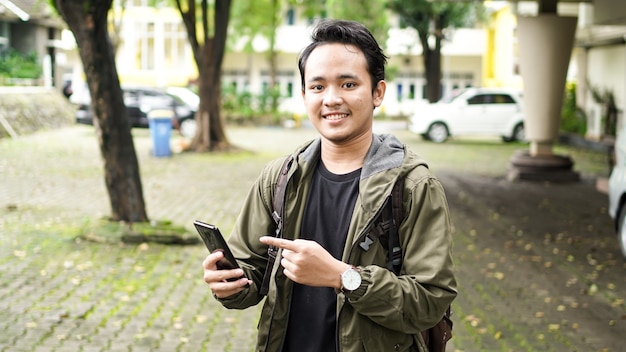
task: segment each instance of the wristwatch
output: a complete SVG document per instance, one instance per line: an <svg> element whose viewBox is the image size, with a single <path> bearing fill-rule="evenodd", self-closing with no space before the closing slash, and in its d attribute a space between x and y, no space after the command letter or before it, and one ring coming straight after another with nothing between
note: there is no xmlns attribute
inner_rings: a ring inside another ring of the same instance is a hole
<svg viewBox="0 0 626 352"><path fill-rule="evenodd" d="M360 287L362 281L360 271L357 267L351 266L350 268L341 274L341 287L339 291L343 293L349 293L355 290Z"/></svg>

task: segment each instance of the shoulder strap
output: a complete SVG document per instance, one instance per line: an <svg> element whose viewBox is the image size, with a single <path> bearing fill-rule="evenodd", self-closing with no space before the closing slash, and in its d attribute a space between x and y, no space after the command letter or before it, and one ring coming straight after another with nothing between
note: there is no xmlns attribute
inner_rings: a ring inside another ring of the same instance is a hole
<svg viewBox="0 0 626 352"><path fill-rule="evenodd" d="M391 206L389 210L391 213L391 219L388 239L389 243L388 245L389 261L388 265L390 270L399 276L402 265L402 249L400 243L399 234L398 230L404 216L403 203L404 177L399 177L394 186L391 195Z"/></svg>
<svg viewBox="0 0 626 352"><path fill-rule="evenodd" d="M275 186L272 204L273 205L272 218L276 224L275 237L282 238L283 224L283 214L286 197L286 191L288 180L287 175L292 163L294 159L293 155L289 155L284 161ZM271 272L275 262L278 250L275 246L268 246L268 260L262 284L259 292L262 295L266 295L269 290L269 283L271 275Z"/></svg>
<svg viewBox="0 0 626 352"><path fill-rule="evenodd" d="M277 225L282 225L283 210L285 201L285 194L287 183L287 175L292 163L293 159L293 155L288 156L282 164L281 170L276 183L273 199L273 209L272 216ZM281 235L280 231L282 231L282 226L277 226L276 233L277 237L281 237L277 235Z"/></svg>

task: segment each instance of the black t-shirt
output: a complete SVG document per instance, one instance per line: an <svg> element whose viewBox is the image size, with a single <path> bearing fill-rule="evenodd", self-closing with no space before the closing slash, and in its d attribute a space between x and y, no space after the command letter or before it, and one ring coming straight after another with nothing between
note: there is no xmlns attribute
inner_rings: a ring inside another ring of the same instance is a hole
<svg viewBox="0 0 626 352"><path fill-rule="evenodd" d="M313 176L311 189L306 204L300 238L316 241L337 259L341 259L352 215L358 194L359 178L361 170L356 170L347 174L337 175L327 171L321 160ZM283 351L296 352L305 352L336 351L336 294L333 288L325 287L312 287L294 283L293 288L286 339Z"/></svg>

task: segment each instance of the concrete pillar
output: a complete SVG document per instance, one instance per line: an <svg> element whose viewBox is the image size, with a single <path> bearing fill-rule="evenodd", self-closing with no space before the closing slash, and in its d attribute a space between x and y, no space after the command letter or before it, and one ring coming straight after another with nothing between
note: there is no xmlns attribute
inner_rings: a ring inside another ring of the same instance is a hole
<svg viewBox="0 0 626 352"><path fill-rule="evenodd" d="M567 157L557 156L552 153L552 147L558 137L566 77L573 46L577 20L575 17L562 17L556 14L556 8L551 1L546 1L540 8L540 13L534 17L518 16L518 39L520 55L520 69L524 87L525 130L526 138L530 143L529 150L513 155L509 167L508 179L563 181L579 180L578 174L572 171L573 162Z"/></svg>
<svg viewBox="0 0 626 352"><path fill-rule="evenodd" d="M555 14L540 14L535 17L518 17L518 39L520 50L520 68L524 86L524 97L526 116L526 137L530 142L530 152L531 156L551 154L552 145L558 136L566 76L571 56L577 20L575 17L562 17Z"/></svg>

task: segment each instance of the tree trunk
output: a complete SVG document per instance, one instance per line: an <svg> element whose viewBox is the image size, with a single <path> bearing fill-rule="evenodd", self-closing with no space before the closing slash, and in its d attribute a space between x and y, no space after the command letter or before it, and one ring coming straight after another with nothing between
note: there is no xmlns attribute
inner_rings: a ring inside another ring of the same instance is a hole
<svg viewBox="0 0 626 352"><path fill-rule="evenodd" d="M110 219L116 221L139 222L148 221L142 190L139 168L128 119L114 59L113 50L107 31L107 14L112 1L84 1L56 0L56 7L76 38L88 85L95 117L94 124L97 134L101 154L104 160L105 182L109 196L112 213Z"/></svg>
<svg viewBox="0 0 626 352"><path fill-rule="evenodd" d="M276 39L276 28L278 27L280 19L276 17L278 17L281 12L280 12L278 0L272 0L272 8L274 9L274 13L271 20L271 27L272 29L269 40L270 42L269 55L270 77L269 92L269 97L271 104L270 108L272 115L278 111L278 97L275 91L278 83L277 80L277 66Z"/></svg>
<svg viewBox="0 0 626 352"><path fill-rule="evenodd" d="M230 16L231 0L220 0L214 2L214 35L210 38L207 17L210 12L206 10L207 3L203 1L202 20L204 41L202 45L197 37L195 1L188 1L186 9L181 6L180 0L176 0L177 5L187 31L198 69L199 76L198 80L199 86L200 105L196 117L198 128L189 149L196 151L220 150L232 148L224 131L224 125L221 114L221 69L226 47L227 29Z"/></svg>
<svg viewBox="0 0 626 352"><path fill-rule="evenodd" d="M436 40L435 50L430 48L428 42L428 36L418 32L423 50L423 56L426 84L426 99L431 103L437 102L441 97L441 41L438 37Z"/></svg>
<svg viewBox="0 0 626 352"><path fill-rule="evenodd" d="M223 122L221 115L221 63L218 68L214 63L215 58L211 55L214 39L212 38L202 47L201 61L198 66L200 72L198 81L199 87L200 105L196 117L199 123L198 132L194 138L190 148L196 151L219 150L229 149L230 145L225 134Z"/></svg>

